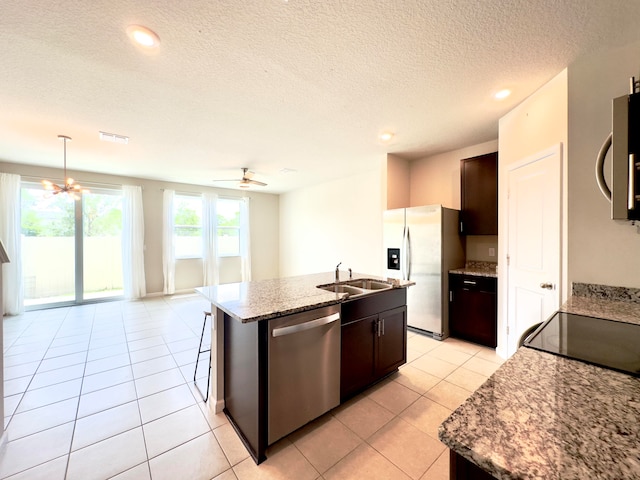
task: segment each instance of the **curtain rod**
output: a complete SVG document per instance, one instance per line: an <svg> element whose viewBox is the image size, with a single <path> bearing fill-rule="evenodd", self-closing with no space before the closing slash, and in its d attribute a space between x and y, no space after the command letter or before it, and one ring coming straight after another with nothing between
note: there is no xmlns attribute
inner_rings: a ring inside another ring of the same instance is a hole
<svg viewBox="0 0 640 480"><path fill-rule="evenodd" d="M91 185L97 188L104 187L117 187L122 188L123 185L131 185L129 184L117 184L97 182L86 181L82 181L78 180L80 182L84 185ZM35 181L40 183L43 177L39 177L26 175L21 175L21 179L25 179L28 181ZM144 186L140 187L144 190ZM59 179L62 181L65 179Z"/></svg>
<svg viewBox="0 0 640 480"><path fill-rule="evenodd" d="M179 195L190 196L198 196L202 195L203 192L183 192L176 190L174 190L175 194ZM228 199L234 199L251 198L247 195L243 196L223 195L217 194L219 198ZM170 190L174 189L170 189L160 188L160 191Z"/></svg>

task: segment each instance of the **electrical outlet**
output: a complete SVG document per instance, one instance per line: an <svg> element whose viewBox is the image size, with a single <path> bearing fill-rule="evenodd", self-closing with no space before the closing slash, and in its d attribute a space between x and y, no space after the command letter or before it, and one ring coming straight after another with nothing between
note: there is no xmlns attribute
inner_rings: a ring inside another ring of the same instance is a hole
<svg viewBox="0 0 640 480"><path fill-rule="evenodd" d="M495 257L495 248L491 247L489 249L489 257Z"/></svg>

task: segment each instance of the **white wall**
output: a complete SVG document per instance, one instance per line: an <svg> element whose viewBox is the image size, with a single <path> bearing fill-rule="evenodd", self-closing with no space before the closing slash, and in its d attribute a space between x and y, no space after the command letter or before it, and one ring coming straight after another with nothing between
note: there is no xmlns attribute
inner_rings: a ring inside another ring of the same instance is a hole
<svg viewBox="0 0 640 480"><path fill-rule="evenodd" d="M203 186L183 184L87 172L69 171L69 175L81 184L89 187L93 184L113 185L117 186L125 184L140 185L143 189L143 204L145 228L145 267L147 294L163 293L162 253L162 195L164 189L170 188L182 193L201 193L207 191L215 192L222 196L237 197L246 196L250 197L252 278L257 280L278 277L279 261L278 257L279 231L279 196L255 191L242 192ZM191 289L202 285L202 267L201 260L177 260L175 284L177 291ZM22 175L23 180L60 179L61 170L11 163L0 163L0 171ZM237 264L231 259L221 259L221 280L233 281L237 279Z"/></svg>
<svg viewBox="0 0 640 480"><path fill-rule="evenodd" d="M282 277L303 274L333 271L339 262L344 263L340 268L345 271L350 267L355 272L379 275L382 270L382 212L384 208L382 182L382 163L373 170L311 187L283 194L280 198L280 273Z"/></svg>
<svg viewBox="0 0 640 480"><path fill-rule="evenodd" d="M574 282L584 282L636 288L640 287L640 236L637 229L628 223L610 220L610 206L598 190L594 174L595 160L601 145L611 130L611 105L612 99L629 93L629 77L640 75L640 41L623 47L593 54L570 65L568 78L569 90L569 281ZM606 169L610 170L610 153L605 164Z"/></svg>
<svg viewBox="0 0 640 480"><path fill-rule="evenodd" d="M567 70L565 69L501 119L499 125L498 211L499 221L498 264L498 351L504 354L506 347L506 308L507 290L506 245L508 233L507 226L507 172L508 166L534 154L562 143L563 175L563 186L562 243L563 281L560 289L562 302L567 297L567 256L566 252L567 236L567 173L568 113Z"/></svg>

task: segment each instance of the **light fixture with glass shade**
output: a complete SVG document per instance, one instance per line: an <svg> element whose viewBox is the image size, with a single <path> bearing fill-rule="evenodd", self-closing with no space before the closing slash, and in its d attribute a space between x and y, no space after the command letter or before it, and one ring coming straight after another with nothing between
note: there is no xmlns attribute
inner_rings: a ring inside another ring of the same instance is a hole
<svg viewBox="0 0 640 480"><path fill-rule="evenodd" d="M65 135L58 135L58 138L63 141L64 147L64 184L62 187L48 180L42 180L42 183L46 191L51 191L54 196L60 193L66 193L71 197L76 200L80 199L79 193L89 193L89 190L85 189L79 184L75 183L74 179L67 177L66 160L66 145L67 141L71 141L71 138Z"/></svg>

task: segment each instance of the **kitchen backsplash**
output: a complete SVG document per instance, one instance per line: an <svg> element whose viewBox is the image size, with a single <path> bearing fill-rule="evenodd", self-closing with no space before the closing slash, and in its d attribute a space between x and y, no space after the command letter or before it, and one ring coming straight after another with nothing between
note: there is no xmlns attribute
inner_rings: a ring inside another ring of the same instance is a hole
<svg viewBox="0 0 640 480"><path fill-rule="evenodd" d="M573 282L572 285L572 294L575 296L595 298L610 300L631 302L640 304L640 289L636 288L618 287L604 285Z"/></svg>

